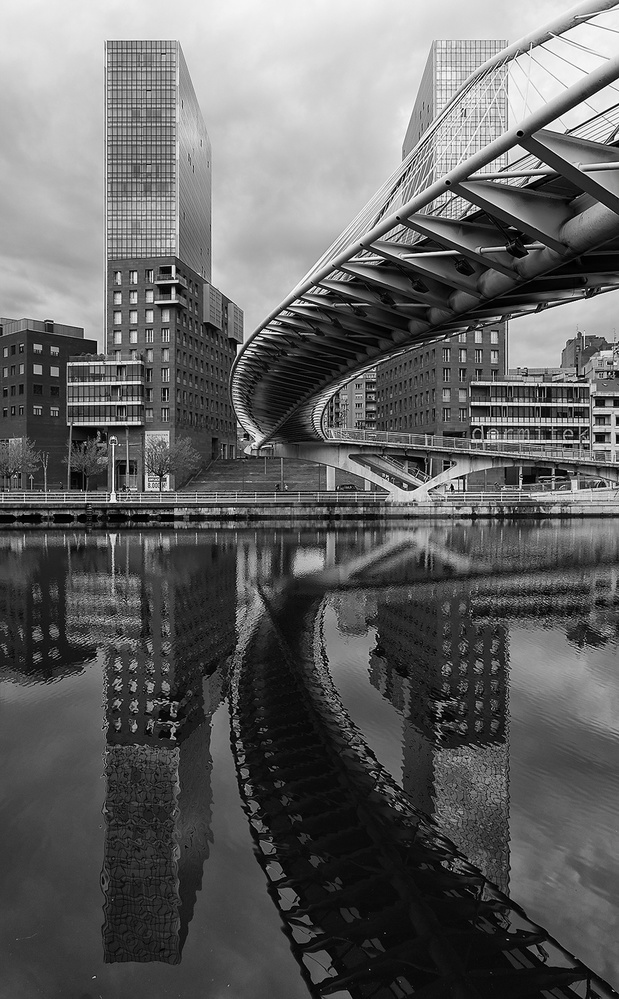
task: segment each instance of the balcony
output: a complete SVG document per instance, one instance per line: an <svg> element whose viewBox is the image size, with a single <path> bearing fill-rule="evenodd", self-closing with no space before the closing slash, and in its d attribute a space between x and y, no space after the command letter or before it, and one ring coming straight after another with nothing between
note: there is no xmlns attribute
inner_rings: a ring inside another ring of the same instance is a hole
<svg viewBox="0 0 619 999"><path fill-rule="evenodd" d="M171 293L169 294L157 292L155 299L155 304L162 307L177 306L187 308L187 298L179 293L176 293L175 288L171 288Z"/></svg>
<svg viewBox="0 0 619 999"><path fill-rule="evenodd" d="M155 285L179 285L187 291L188 285L187 280L179 274L169 272L160 270L157 274L154 281Z"/></svg>

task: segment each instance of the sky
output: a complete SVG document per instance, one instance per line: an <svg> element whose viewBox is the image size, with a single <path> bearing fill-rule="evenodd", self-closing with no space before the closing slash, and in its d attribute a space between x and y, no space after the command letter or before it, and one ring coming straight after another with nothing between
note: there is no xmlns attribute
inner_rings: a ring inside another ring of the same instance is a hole
<svg viewBox="0 0 619 999"><path fill-rule="evenodd" d="M401 146L430 45L434 39L482 37L515 40L566 10L563 0L522 0L518 4L449 0L271 0L87 0L3 0L0 53L0 316L51 320L81 327L103 347L104 246L103 131L104 40L108 39L167 38L180 40L213 146L213 283L244 310L246 337L281 302L396 167L401 159ZM555 366L566 340L580 330L613 338L616 304L611 294L511 323L509 365Z"/></svg>

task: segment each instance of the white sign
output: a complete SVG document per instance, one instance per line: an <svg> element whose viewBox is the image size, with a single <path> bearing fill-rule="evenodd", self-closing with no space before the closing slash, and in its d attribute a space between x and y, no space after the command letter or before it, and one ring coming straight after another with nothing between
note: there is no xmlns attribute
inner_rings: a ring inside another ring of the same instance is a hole
<svg viewBox="0 0 619 999"><path fill-rule="evenodd" d="M161 441L168 445L170 440L170 431L145 431L145 452L148 448L149 444ZM159 477L145 471L145 491L160 491L160 486ZM161 491L170 491L170 477L166 474L161 483Z"/></svg>

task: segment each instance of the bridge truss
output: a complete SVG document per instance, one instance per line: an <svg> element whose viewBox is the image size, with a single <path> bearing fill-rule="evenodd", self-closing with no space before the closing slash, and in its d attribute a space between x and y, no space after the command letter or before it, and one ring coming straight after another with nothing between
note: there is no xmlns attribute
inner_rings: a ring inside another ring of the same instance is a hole
<svg viewBox="0 0 619 999"><path fill-rule="evenodd" d="M355 375L414 346L448 339L462 332L614 290L619 284L619 5L617 0L588 0L504 50L471 75L400 166L282 304L270 314L242 348L232 372L231 389L236 414L256 446L324 441L323 414L331 396ZM465 151L456 167L437 177L437 152L456 139ZM500 137L484 141L490 116L502 114ZM503 113L506 84L508 95L507 121Z"/></svg>

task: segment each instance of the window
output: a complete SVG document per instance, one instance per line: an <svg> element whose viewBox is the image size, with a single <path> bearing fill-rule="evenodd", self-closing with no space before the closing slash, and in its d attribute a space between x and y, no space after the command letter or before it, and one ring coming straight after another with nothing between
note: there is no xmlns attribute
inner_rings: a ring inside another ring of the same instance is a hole
<svg viewBox="0 0 619 999"><path fill-rule="evenodd" d="M14 405L10 407L10 414L12 417L16 415L16 408Z"/></svg>
<svg viewBox="0 0 619 999"><path fill-rule="evenodd" d="M33 352L37 354L41 354L43 352L43 348L42 344L37 343L33 343Z"/></svg>
<svg viewBox="0 0 619 999"><path fill-rule="evenodd" d="M41 405L34 405L33 408L33 415L38 416L42 416L43 410Z"/></svg>
<svg viewBox="0 0 619 999"><path fill-rule="evenodd" d="M153 379L153 369L151 368L146 368L145 371L145 381L148 383L152 383Z"/></svg>
<svg viewBox="0 0 619 999"><path fill-rule="evenodd" d="M59 347L57 346L50 345L50 355L53 356L59 356Z"/></svg>
<svg viewBox="0 0 619 999"><path fill-rule="evenodd" d="M466 343L467 339L467 335L466 332L465 332L458 334L458 342L462 343Z"/></svg>
<svg viewBox="0 0 619 999"><path fill-rule="evenodd" d="M146 309L145 312L145 322L148 324L153 323L154 319L154 311L151 309Z"/></svg>
<svg viewBox="0 0 619 999"><path fill-rule="evenodd" d="M476 330L475 333L475 342L476 344L480 344L484 341L483 340L482 336L483 332L482 330Z"/></svg>
<svg viewBox="0 0 619 999"><path fill-rule="evenodd" d="M53 417L59 417L59 407L55 406L50 406L50 416Z"/></svg>
<svg viewBox="0 0 619 999"><path fill-rule="evenodd" d="M3 367L3 377L6 378L8 377L8 367Z"/></svg>
<svg viewBox="0 0 619 999"><path fill-rule="evenodd" d="M152 348L148 348L145 352L145 359L147 363L153 363L154 359L154 351Z"/></svg>
<svg viewBox="0 0 619 999"><path fill-rule="evenodd" d="M161 422L169 422L169 408L167 407L162 407L161 410Z"/></svg>
<svg viewBox="0 0 619 999"><path fill-rule="evenodd" d="M442 369L442 379L445 383L445 381L450 381L451 375L451 369L447 367Z"/></svg>
<svg viewBox="0 0 619 999"><path fill-rule="evenodd" d="M119 311L115 311L113 314L113 324L116 325L121 325L122 323L122 313Z"/></svg>
<svg viewBox="0 0 619 999"><path fill-rule="evenodd" d="M24 393L24 384L22 383L20 383L18 387L18 393L19 395L23 395Z"/></svg>
<svg viewBox="0 0 619 999"><path fill-rule="evenodd" d="M129 291L129 304L132 305L137 305L138 301L138 295L137 290L133 290Z"/></svg>
<svg viewBox="0 0 619 999"><path fill-rule="evenodd" d="M132 324L136 324L137 326L138 319L138 315L137 310L130 310L129 313L129 323Z"/></svg>
<svg viewBox="0 0 619 999"><path fill-rule="evenodd" d="M466 408L459 408L459 421L462 422L466 422L467 420L468 412Z"/></svg>
<svg viewBox="0 0 619 999"><path fill-rule="evenodd" d="M34 383L33 386L33 394L42 395L43 393L43 385L39 383Z"/></svg>
<svg viewBox="0 0 619 999"><path fill-rule="evenodd" d="M451 347L443 347L442 350L442 358L443 362L450 362L451 358Z"/></svg>
<svg viewBox="0 0 619 999"><path fill-rule="evenodd" d="M134 345L137 344L138 340L138 331L135 329L133 329L129 331L129 340L130 344Z"/></svg>
<svg viewBox="0 0 619 999"><path fill-rule="evenodd" d="M113 281L114 279L114 284L119 285L122 283L122 272L120 271L115 271Z"/></svg>
<svg viewBox="0 0 619 999"><path fill-rule="evenodd" d="M162 388L161 391L161 401L164 402L169 402L169 388Z"/></svg>
<svg viewBox="0 0 619 999"><path fill-rule="evenodd" d="M145 332L145 343L151 343L151 345L154 341L154 333L153 329L146 329Z"/></svg>
<svg viewBox="0 0 619 999"><path fill-rule="evenodd" d="M113 295L113 305L118 306L122 304L122 293L120 292L114 292Z"/></svg>
<svg viewBox="0 0 619 999"><path fill-rule="evenodd" d="M3 408L3 416L4 418L8 417L8 408Z"/></svg>
<svg viewBox="0 0 619 999"><path fill-rule="evenodd" d="M146 303L153 303L154 301L154 293L153 289L146 289L145 294L145 299Z"/></svg>
<svg viewBox="0 0 619 999"><path fill-rule="evenodd" d="M53 377L59 377L60 375L60 371L58 366L52 366L54 365L50 366L50 376Z"/></svg>
<svg viewBox="0 0 619 999"><path fill-rule="evenodd" d="M154 419L154 411L152 407L146 407L145 410L145 417L146 421L153 421Z"/></svg>
<svg viewBox="0 0 619 999"><path fill-rule="evenodd" d="M119 350L115 350L114 353L114 359L115 361L119 361L121 360L122 352Z"/></svg>
<svg viewBox="0 0 619 999"><path fill-rule="evenodd" d="M121 345L122 343L122 333L119 329L118 331L114 331L113 336L113 341L114 345Z"/></svg>
<svg viewBox="0 0 619 999"><path fill-rule="evenodd" d="M152 269L146 269L145 272L145 281L148 283L153 283L154 279L154 270Z"/></svg>
<svg viewBox="0 0 619 999"><path fill-rule="evenodd" d="M443 408L442 413L442 418L444 422L449 422L451 419L451 410L448 406L447 408Z"/></svg>
<svg viewBox="0 0 619 999"><path fill-rule="evenodd" d="M475 363L483 363L483 349L475 349L474 356Z"/></svg>
<svg viewBox="0 0 619 999"><path fill-rule="evenodd" d="M467 353L466 349L461 348L458 352L459 358L458 358L460 363L466 363L467 359Z"/></svg>
<svg viewBox="0 0 619 999"><path fill-rule="evenodd" d="M449 388L443 388L442 391L442 401L445 402L450 402L451 400L451 389Z"/></svg>
<svg viewBox="0 0 619 999"><path fill-rule="evenodd" d="M161 360L164 362L169 362L170 358L170 352L169 348L162 348L161 353Z"/></svg>
<svg viewBox="0 0 619 999"><path fill-rule="evenodd" d="M169 328L161 328L161 343L165 343L170 341L170 332Z"/></svg>
<svg viewBox="0 0 619 999"><path fill-rule="evenodd" d="M50 396L53 397L58 397L60 394L60 390L59 386L50 386Z"/></svg>
<svg viewBox="0 0 619 999"><path fill-rule="evenodd" d="M154 389L150 388L146 388L148 389L145 389L145 402L150 403L154 402Z"/></svg>
<svg viewBox="0 0 619 999"><path fill-rule="evenodd" d="M161 310L161 321L165 323L170 321L170 310L166 308L165 308ZM163 338L163 329L162 331L162 340Z"/></svg>
<svg viewBox="0 0 619 999"><path fill-rule="evenodd" d="M9 351L8 347L4 347L3 350L3 357L7 358L9 355Z"/></svg>
<svg viewBox="0 0 619 999"><path fill-rule="evenodd" d="M16 372L16 367L15 365L11 365L10 368L10 376L15 376Z"/></svg>
<svg viewBox="0 0 619 999"><path fill-rule="evenodd" d="M494 345L499 343L499 331L497 330L491 330L490 337L490 342Z"/></svg>
<svg viewBox="0 0 619 999"><path fill-rule="evenodd" d="M167 382L171 379L169 379L170 369L167 367L162 367L161 370L161 381L163 382Z"/></svg>
<svg viewBox="0 0 619 999"><path fill-rule="evenodd" d="M19 353L24 353L25 346L24 343L20 343L19 346Z"/></svg>
<svg viewBox="0 0 619 999"><path fill-rule="evenodd" d="M138 279L137 270L130 270L129 273L129 283L132 284L137 284Z"/></svg>
<svg viewBox="0 0 619 999"><path fill-rule="evenodd" d="M498 364L499 362L499 351L494 349L490 351L490 360L491 364Z"/></svg>
<svg viewBox="0 0 619 999"><path fill-rule="evenodd" d="M458 381L461 382L465 382L466 380L466 368L460 368L458 372Z"/></svg>
<svg viewBox="0 0 619 999"><path fill-rule="evenodd" d="M20 405L18 408L18 414L19 416L23 416L24 414L24 405Z"/></svg>
<svg viewBox="0 0 619 999"><path fill-rule="evenodd" d="M33 364L32 369L33 374L38 375L42 375L43 373L43 368L41 364Z"/></svg>
<svg viewBox="0 0 619 999"><path fill-rule="evenodd" d="M467 400L467 390L465 389L459 389L458 392L458 398L459 402L466 402Z"/></svg>
<svg viewBox="0 0 619 999"><path fill-rule="evenodd" d="M475 380L481 381L483 378L483 370L481 369L475 369Z"/></svg>

